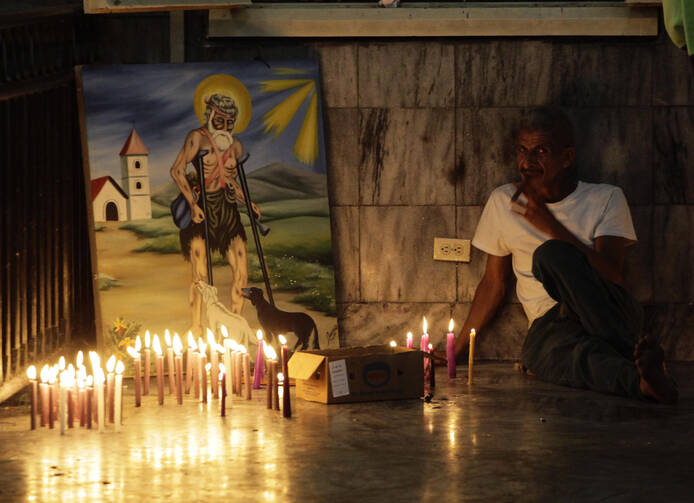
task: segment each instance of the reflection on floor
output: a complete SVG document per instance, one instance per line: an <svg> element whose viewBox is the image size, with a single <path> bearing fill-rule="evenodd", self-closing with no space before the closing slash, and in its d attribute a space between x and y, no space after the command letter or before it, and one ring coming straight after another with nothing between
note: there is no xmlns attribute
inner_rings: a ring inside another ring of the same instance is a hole
<svg viewBox="0 0 694 503"><path fill-rule="evenodd" d="M476 384L468 388L462 366L457 380L449 381L443 369L438 369L436 395L430 404L420 400L329 406L294 400L292 420L265 408L264 393L256 393L253 402L235 401L227 418L219 418L216 400L204 407L187 396L182 407L169 397L161 409L153 396L145 397L142 408L134 409L132 394L125 397L123 432L98 432L75 428L61 438L57 429L30 431L28 414L3 416L0 428L0 501L214 501L240 497L252 501L381 501L439 501L470 500L499 501L691 501L694 487L694 407L693 366L675 367L682 394L681 403L674 408L553 386L517 374L509 362L476 365Z"/></svg>

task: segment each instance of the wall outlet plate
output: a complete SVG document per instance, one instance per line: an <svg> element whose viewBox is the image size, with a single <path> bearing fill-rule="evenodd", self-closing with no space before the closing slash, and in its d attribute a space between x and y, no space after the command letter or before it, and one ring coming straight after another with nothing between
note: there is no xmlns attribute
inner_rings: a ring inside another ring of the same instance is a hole
<svg viewBox="0 0 694 503"><path fill-rule="evenodd" d="M442 238L434 237L434 251L433 256L434 260L452 261L459 262L470 262L470 249L471 243L469 239Z"/></svg>

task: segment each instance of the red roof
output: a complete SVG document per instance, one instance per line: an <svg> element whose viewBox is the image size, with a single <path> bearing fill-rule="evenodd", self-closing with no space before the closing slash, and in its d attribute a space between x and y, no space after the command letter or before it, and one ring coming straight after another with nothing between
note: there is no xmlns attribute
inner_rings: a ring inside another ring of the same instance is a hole
<svg viewBox="0 0 694 503"><path fill-rule="evenodd" d="M135 129L134 127L130 133L119 155L148 155L148 151Z"/></svg>
<svg viewBox="0 0 694 503"><path fill-rule="evenodd" d="M115 181L112 177L108 176L104 176L99 178L91 180L91 184L92 200L96 198L106 183L106 182L110 181L114 186L124 197L124 198L128 199L127 195L122 189Z"/></svg>

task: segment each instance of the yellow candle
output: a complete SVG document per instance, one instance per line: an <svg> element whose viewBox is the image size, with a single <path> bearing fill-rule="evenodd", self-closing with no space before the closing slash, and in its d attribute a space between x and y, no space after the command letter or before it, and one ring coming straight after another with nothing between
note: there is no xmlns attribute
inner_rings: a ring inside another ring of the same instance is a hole
<svg viewBox="0 0 694 503"><path fill-rule="evenodd" d="M475 329L473 328L470 333L469 342L469 349L468 372L468 384L473 384L473 377L474 355L474 347L475 343L476 333Z"/></svg>

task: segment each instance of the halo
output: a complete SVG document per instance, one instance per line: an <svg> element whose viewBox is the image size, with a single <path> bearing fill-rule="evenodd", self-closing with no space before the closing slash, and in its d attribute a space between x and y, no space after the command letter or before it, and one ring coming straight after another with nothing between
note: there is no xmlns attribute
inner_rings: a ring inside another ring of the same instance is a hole
<svg viewBox="0 0 694 503"><path fill-rule="evenodd" d="M201 124L204 124L204 114L206 109L205 98L210 96L216 93L228 96L234 100L238 109L238 115L232 133L237 134L245 130L250 121L252 113L252 108L251 99L248 90L240 80L228 74L216 74L206 78L198 84L194 94L194 105L196 115Z"/></svg>

